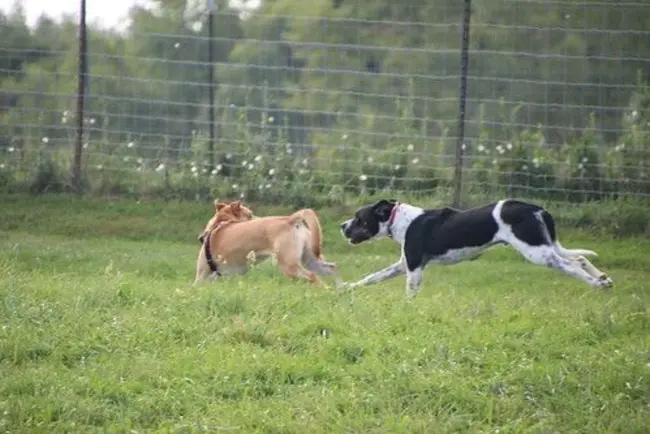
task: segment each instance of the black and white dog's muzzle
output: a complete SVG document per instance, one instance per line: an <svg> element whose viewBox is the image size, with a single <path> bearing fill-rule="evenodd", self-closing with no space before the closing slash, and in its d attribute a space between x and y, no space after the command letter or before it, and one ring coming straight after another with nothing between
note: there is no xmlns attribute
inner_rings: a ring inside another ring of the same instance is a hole
<svg viewBox="0 0 650 434"><path fill-rule="evenodd" d="M347 239L350 244L354 245L359 244L364 241L371 239L373 235L370 230L366 227L356 224L358 225L353 224L355 219L349 219L342 223L340 227L342 235Z"/></svg>

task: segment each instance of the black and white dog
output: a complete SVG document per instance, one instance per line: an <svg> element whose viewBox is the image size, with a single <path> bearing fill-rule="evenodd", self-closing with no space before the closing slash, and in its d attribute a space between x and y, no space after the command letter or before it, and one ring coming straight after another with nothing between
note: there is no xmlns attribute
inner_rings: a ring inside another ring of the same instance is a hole
<svg viewBox="0 0 650 434"><path fill-rule="evenodd" d="M347 286L352 287L373 284L406 272L406 293L410 299L417 295L422 279L423 268L430 263L447 265L477 258L486 249L499 244L510 245L531 262L559 270L596 288L610 288L614 282L589 262L584 256L597 254L589 250L563 248L557 239L554 220L547 211L536 205L515 200L505 199L482 207L461 211L449 208L425 209L392 200L383 200L357 210L354 217L342 223L341 231L352 245L386 236L391 238L401 245L401 257L399 261L388 267Z"/></svg>

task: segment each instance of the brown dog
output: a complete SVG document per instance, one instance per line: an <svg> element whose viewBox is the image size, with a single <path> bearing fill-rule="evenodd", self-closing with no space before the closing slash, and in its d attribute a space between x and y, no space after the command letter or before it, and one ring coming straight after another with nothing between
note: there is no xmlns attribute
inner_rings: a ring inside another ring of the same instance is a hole
<svg viewBox="0 0 650 434"><path fill-rule="evenodd" d="M229 202L225 202L218 200L214 200L215 214L208 222L204 230L198 237L199 242L203 244L206 234L226 223L245 221L255 218L251 209L241 204L241 201ZM305 208L298 211L292 215L300 215L305 221L310 230L310 243L314 256L324 262L322 242L323 243L322 227L315 211L309 208ZM325 264L331 267L336 267L336 264L331 262L325 262Z"/></svg>
<svg viewBox="0 0 650 434"><path fill-rule="evenodd" d="M252 218L252 212L238 201L227 204L215 200L215 214L199 237L203 244L198 258L195 283L210 276L219 276L223 274L245 274L249 268L250 256L254 256L252 263L258 263L272 256L276 257L280 270L286 275L297 278L305 278L315 283L322 283L316 275L327 275L335 277L338 287L340 280L334 271L335 264L322 262L322 233L316 214L311 210L301 210L289 216L280 216Z"/></svg>

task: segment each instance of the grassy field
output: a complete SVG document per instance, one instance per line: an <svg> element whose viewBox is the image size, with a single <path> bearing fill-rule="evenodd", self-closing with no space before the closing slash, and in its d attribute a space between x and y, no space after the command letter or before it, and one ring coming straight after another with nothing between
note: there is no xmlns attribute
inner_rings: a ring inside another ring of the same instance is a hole
<svg viewBox="0 0 650 434"><path fill-rule="evenodd" d="M405 301L403 278L358 290L353 294L315 288L306 283L288 281L268 263L239 278L191 288L198 245L195 237L211 213L210 205L115 202L61 198L0 197L0 432L116 432L369 433L496 432L569 433L648 433L650 420L650 244L645 238L613 240L559 229L564 246L594 249L601 255L593 262L612 276L616 285L610 293L596 291L557 272L529 264L507 248L495 248L479 260L448 267L428 267L420 296L413 302ZM327 258L339 263L344 280L354 280L396 260L397 246L387 241L350 248L336 231L343 210L323 211ZM279 211L263 209L261 215Z"/></svg>

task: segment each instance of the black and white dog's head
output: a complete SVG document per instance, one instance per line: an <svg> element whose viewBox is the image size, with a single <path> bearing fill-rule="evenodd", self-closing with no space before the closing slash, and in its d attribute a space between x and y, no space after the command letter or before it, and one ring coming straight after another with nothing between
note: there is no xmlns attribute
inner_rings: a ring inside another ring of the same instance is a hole
<svg viewBox="0 0 650 434"><path fill-rule="evenodd" d="M352 244L358 244L365 241L388 235L388 227L392 212L397 203L395 200L387 200L383 199L374 204L363 207L357 210L354 217L345 221L341 225L341 231L344 237Z"/></svg>

